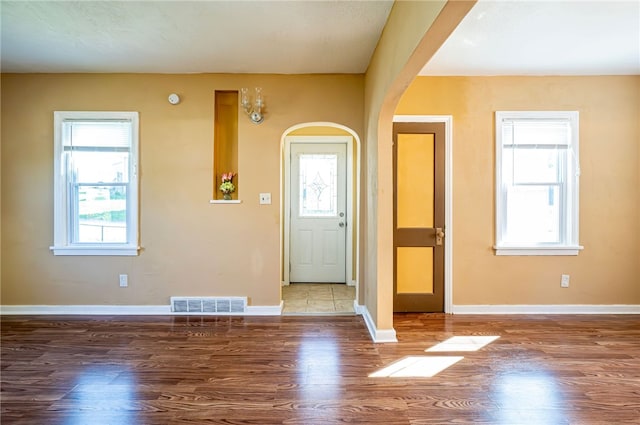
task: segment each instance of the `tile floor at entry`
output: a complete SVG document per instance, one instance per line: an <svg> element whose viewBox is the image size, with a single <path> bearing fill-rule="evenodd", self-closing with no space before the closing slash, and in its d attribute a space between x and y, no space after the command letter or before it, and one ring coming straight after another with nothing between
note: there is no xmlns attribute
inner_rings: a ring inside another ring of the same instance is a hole
<svg viewBox="0 0 640 425"><path fill-rule="evenodd" d="M283 314L298 314L303 313L312 314L316 313L329 314L337 314L354 313L355 286L348 286L345 284L315 283L296 283L282 287L282 298L284 302Z"/></svg>

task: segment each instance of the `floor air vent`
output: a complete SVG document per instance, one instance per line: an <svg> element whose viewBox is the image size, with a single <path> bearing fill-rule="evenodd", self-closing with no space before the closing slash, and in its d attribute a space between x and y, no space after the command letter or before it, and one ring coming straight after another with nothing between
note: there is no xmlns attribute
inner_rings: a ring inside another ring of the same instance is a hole
<svg viewBox="0 0 640 425"><path fill-rule="evenodd" d="M217 313L221 314L240 313L244 313L246 309L247 299L244 297L171 297L171 311L177 313Z"/></svg>

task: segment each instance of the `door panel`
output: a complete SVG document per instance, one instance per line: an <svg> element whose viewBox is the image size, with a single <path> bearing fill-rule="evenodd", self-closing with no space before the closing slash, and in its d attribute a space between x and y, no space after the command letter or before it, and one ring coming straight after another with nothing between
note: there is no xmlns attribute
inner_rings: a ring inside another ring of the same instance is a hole
<svg viewBox="0 0 640 425"><path fill-rule="evenodd" d="M398 272L397 279L397 294L433 294L433 248L429 247L397 247L397 268ZM416 265L421 265L421 267L416 267Z"/></svg>
<svg viewBox="0 0 640 425"><path fill-rule="evenodd" d="M337 256L338 250L334 249L340 242L340 237L339 232L335 229L324 229L322 238L323 244L322 251L323 255L322 260L322 266L333 266L337 264L338 260Z"/></svg>
<svg viewBox="0 0 640 425"><path fill-rule="evenodd" d="M434 198L434 175L432 166L427 167L423 164L433 164L434 158L434 147L435 139L433 134L398 134L397 149L397 156L398 160L397 171L397 228L433 228L434 212L433 206Z"/></svg>
<svg viewBox="0 0 640 425"><path fill-rule="evenodd" d="M323 282L346 283L346 266L345 259L346 235L346 144L300 144L291 144L291 164L290 189L291 193L290 228L290 282Z"/></svg>
<svg viewBox="0 0 640 425"><path fill-rule="evenodd" d="M298 244L299 248L299 254L298 261L300 265L304 265L311 266L312 262L313 233L311 230L299 229L298 235L300 243Z"/></svg>
<svg viewBox="0 0 640 425"><path fill-rule="evenodd" d="M440 312L444 310L444 242L438 244L436 240L437 229L444 229L444 124L422 123L394 123L394 300L394 312Z"/></svg>

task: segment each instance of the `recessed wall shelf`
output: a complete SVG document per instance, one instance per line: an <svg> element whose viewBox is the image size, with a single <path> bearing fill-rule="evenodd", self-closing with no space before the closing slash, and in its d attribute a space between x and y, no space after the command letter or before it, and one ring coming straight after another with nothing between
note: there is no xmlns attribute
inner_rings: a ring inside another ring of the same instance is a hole
<svg viewBox="0 0 640 425"><path fill-rule="evenodd" d="M239 108L237 91L214 91L214 103L215 107L214 114L213 165L213 193L212 197L217 201L229 203L233 203L233 201L223 201L223 195L218 188L223 183L222 178L222 174L234 173L233 182L235 186L235 197L239 196L240 192L240 177L238 174L238 114Z"/></svg>
<svg viewBox="0 0 640 425"><path fill-rule="evenodd" d="M242 203L242 200L224 200L220 199L222 200L210 200L210 204L238 204Z"/></svg>

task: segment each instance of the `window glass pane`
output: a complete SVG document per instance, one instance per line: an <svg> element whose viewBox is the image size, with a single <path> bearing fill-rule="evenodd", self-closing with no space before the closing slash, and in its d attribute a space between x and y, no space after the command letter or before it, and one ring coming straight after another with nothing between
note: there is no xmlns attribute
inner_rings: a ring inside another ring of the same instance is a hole
<svg viewBox="0 0 640 425"><path fill-rule="evenodd" d="M508 175L511 175L514 184L528 183L556 183L564 181L562 165L566 156L566 149L544 148L504 148L505 156L503 166Z"/></svg>
<svg viewBox="0 0 640 425"><path fill-rule="evenodd" d="M335 154L303 154L299 156L300 176L300 211L299 213L301 217L319 216L326 217L337 217L337 168L338 156Z"/></svg>
<svg viewBox="0 0 640 425"><path fill-rule="evenodd" d="M125 183L129 181L129 152L86 152L70 151L70 156L72 168L72 177L75 182L94 183Z"/></svg>
<svg viewBox="0 0 640 425"><path fill-rule="evenodd" d="M520 244L533 243L560 243L560 219L561 215L560 190L558 186L507 186L506 191L506 231L504 235L504 241L508 243Z"/></svg>
<svg viewBox="0 0 640 425"><path fill-rule="evenodd" d="M74 242L83 243L110 242L123 243L127 242L126 209L127 187L123 185L106 185L102 186L84 185L75 185L76 195L77 226Z"/></svg>

